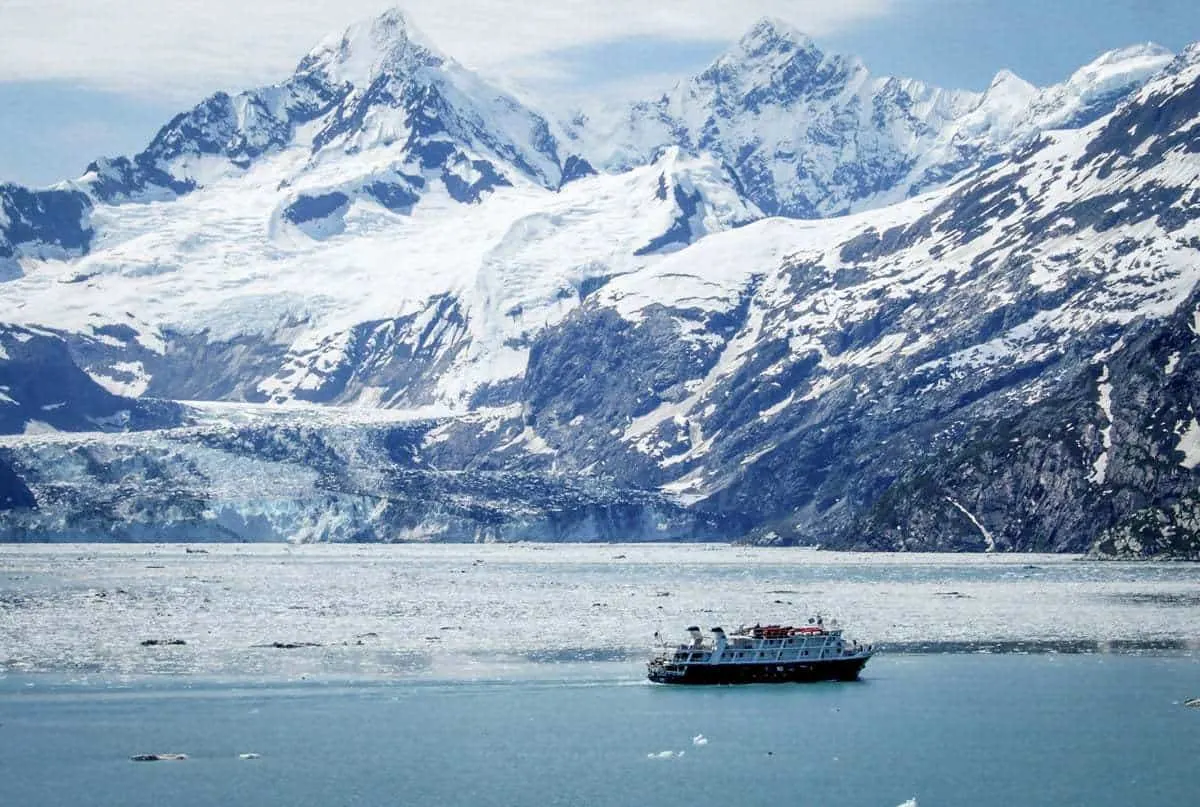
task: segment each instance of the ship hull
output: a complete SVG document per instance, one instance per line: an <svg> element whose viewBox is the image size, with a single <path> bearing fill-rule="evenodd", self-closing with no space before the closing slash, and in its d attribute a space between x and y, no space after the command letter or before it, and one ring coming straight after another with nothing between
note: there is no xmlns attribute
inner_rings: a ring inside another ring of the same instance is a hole
<svg viewBox="0 0 1200 807"><path fill-rule="evenodd" d="M856 658L798 662L780 662L757 664L687 664L682 673L673 674L663 669L650 668L648 679L659 683L691 685L708 685L770 683L803 683L827 681L856 681L870 656Z"/></svg>

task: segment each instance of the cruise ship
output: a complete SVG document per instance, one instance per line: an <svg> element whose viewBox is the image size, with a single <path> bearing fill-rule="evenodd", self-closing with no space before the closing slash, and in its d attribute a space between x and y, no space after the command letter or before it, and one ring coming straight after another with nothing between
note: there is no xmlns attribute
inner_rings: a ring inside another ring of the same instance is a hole
<svg viewBox="0 0 1200 807"><path fill-rule="evenodd" d="M689 627L690 641L673 647L668 646L648 663L648 678L653 682L676 684L719 684L836 681L855 681L872 654L872 647L845 638L841 629L832 626L826 627L821 617L813 617L807 625L758 625L740 628L727 635L721 627L711 628L711 640L706 640L698 626Z"/></svg>

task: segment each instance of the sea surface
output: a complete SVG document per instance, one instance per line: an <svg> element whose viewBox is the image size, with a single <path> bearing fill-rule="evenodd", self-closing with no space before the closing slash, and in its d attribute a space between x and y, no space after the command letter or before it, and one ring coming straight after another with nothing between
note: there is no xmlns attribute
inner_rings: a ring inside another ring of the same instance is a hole
<svg viewBox="0 0 1200 807"><path fill-rule="evenodd" d="M801 550L682 546L0 546L0 805L722 805L892 806L903 805L1191 805L1200 793L1200 710L1182 705L1200 692L1200 565L1099 563L1054 556L847 555ZM800 620L817 611L881 649L857 683L680 688L647 683L643 664L657 631L679 637L686 626ZM181 761L134 762L131 755L185 753Z"/></svg>

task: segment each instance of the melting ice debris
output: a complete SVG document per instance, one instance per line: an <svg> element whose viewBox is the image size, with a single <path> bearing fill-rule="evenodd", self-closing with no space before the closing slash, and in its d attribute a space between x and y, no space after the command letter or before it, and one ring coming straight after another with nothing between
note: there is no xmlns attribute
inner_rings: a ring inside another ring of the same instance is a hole
<svg viewBox="0 0 1200 807"><path fill-rule="evenodd" d="M682 750L679 751L666 750L656 753L652 752L646 755L648 759L661 759L680 758L684 756L686 752Z"/></svg>
<svg viewBox="0 0 1200 807"><path fill-rule="evenodd" d="M1200 697L1192 698L1184 701L1183 706L1191 708L1200 708Z"/></svg>
<svg viewBox="0 0 1200 807"><path fill-rule="evenodd" d="M905 802L897 807L918 807L918 801L914 798Z"/></svg>
<svg viewBox="0 0 1200 807"><path fill-rule="evenodd" d="M694 746L703 746L708 744L708 739L703 734L699 734L692 738L692 742Z"/></svg>
<svg viewBox="0 0 1200 807"><path fill-rule="evenodd" d="M256 760L261 758L261 754L251 752L249 753L245 753L239 754L239 759L246 760Z"/></svg>
<svg viewBox="0 0 1200 807"><path fill-rule="evenodd" d="M131 760L140 762L163 761L181 761L189 759L186 754L178 753L162 753L158 754L138 754L131 756Z"/></svg>

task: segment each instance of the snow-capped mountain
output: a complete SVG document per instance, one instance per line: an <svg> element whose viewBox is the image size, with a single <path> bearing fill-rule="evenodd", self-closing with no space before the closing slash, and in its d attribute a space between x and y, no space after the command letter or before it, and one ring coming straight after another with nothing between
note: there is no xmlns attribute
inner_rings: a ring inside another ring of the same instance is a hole
<svg viewBox="0 0 1200 807"><path fill-rule="evenodd" d="M1039 90L1005 69L983 94L935 88L914 80L873 76L860 59L824 52L811 39L785 22L765 18L706 70L656 100L579 115L568 132L595 166L616 171L647 162L668 144L690 152L710 152L730 166L750 199L768 214L804 218L821 218L893 203L944 183L963 171L1020 149L1046 130L1079 127L1111 111L1117 101L1171 61L1169 52L1153 44L1112 51L1081 69L1062 84Z"/></svg>
<svg viewBox="0 0 1200 807"><path fill-rule="evenodd" d="M235 96L218 95L168 124L141 156L96 162L82 179L48 192L0 188L0 257L11 265L0 304L6 439L0 445L0 537L33 538L308 540L716 539L732 538L894 548L1084 549L1097 537L1126 552L1146 522L1190 523L1186 495L1200 489L1190 378L1200 226L1200 49L1172 60L1152 45L1108 54L1060 86L1039 91L1006 72L978 96L871 76L859 61L830 55L779 23L761 22L725 58L657 103L637 105L608 130L593 118L560 128L442 55L399 13L391 12L320 44L285 83ZM53 355L35 386L21 368ZM162 408L151 399L194 402Z"/></svg>
<svg viewBox="0 0 1200 807"><path fill-rule="evenodd" d="M145 151L131 159L101 160L91 165L80 183L101 201L145 200L183 194L244 173L263 158L289 151L294 174L334 174L324 187L312 181L297 189L283 216L299 226L336 216L352 199L366 198L398 213L409 210L430 183L439 183L455 199L468 203L499 186L521 179L556 188L563 176L556 142L545 119L434 48L400 10L392 10L324 41L302 59L293 75L282 83L234 95L218 93L164 127Z"/></svg>

